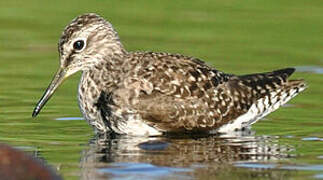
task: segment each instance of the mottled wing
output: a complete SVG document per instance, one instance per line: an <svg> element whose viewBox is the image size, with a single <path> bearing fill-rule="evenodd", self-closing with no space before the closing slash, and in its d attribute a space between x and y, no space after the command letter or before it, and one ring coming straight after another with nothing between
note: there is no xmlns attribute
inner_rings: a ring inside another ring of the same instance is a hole
<svg viewBox="0 0 323 180"><path fill-rule="evenodd" d="M223 73L211 68L198 59L178 55L174 55L163 53L147 53L136 55L140 63L136 65L135 70L129 71L128 77L124 82L123 88L120 88L114 93L119 95L117 99L123 102L117 102L117 104L127 104L124 109L132 109L133 113L138 113L145 122L163 131L169 131L198 130L212 129L217 126L217 122L221 119L221 111L226 111L226 108L218 110L214 101L216 96L215 91L216 87L223 85L232 76Z"/></svg>

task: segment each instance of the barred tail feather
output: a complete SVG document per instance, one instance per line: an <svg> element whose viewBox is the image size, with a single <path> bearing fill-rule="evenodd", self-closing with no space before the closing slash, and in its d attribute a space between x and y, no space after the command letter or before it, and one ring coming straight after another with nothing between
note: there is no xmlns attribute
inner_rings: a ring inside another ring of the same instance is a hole
<svg viewBox="0 0 323 180"><path fill-rule="evenodd" d="M248 126L253 124L270 113L276 110L280 107L285 104L294 97L301 92L305 90L307 86L306 85L303 80L292 80L284 87L283 88L273 92L270 95L258 100L255 106L257 108L251 109L251 107L249 111L256 111L253 113L257 115L245 124L243 124L243 127Z"/></svg>
<svg viewBox="0 0 323 180"><path fill-rule="evenodd" d="M251 106L248 111L229 123L219 128L216 132L225 133L235 130L243 128L249 126L270 113L276 110L298 94L307 88L306 83L302 80L287 80L288 75L283 83L278 87L274 89L269 93L255 101ZM280 72L278 71L274 71L274 72ZM290 74L288 73L289 76L292 72ZM253 76L248 76L251 77Z"/></svg>

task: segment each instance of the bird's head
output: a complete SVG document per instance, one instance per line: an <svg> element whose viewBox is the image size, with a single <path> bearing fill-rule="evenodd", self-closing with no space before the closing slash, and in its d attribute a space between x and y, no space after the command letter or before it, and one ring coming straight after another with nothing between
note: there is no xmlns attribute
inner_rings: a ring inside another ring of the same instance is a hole
<svg viewBox="0 0 323 180"><path fill-rule="evenodd" d="M58 44L58 47L60 63L59 69L42 97L39 101L34 110L32 116L35 117L50 98L58 87L66 78L79 71L85 71L90 70L96 65L103 61L105 61L117 54L122 54L124 51L123 47L116 32L113 28L111 24L96 14L90 13L91 14L86 14L76 17L64 30Z"/></svg>

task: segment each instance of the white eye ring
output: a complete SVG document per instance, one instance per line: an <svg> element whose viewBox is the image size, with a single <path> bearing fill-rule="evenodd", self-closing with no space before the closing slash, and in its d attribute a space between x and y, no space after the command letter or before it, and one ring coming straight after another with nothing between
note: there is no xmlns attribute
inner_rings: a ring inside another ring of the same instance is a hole
<svg viewBox="0 0 323 180"><path fill-rule="evenodd" d="M77 39L73 42L72 47L72 49L76 51L76 52L80 52L85 49L86 45L86 39L84 38L79 38L81 39Z"/></svg>

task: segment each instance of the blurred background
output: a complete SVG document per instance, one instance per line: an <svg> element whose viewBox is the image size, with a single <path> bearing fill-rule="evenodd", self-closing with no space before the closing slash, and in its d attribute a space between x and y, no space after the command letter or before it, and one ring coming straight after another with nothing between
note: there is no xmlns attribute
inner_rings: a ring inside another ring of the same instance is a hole
<svg viewBox="0 0 323 180"><path fill-rule="evenodd" d="M303 78L308 82L309 88L294 99L286 106L268 116L253 127L257 135L277 136L279 142L293 146L297 157L287 162L302 165L320 165L317 171L300 171L299 177L323 178L323 80L322 76L323 70L323 5L322 1L288 0L274 0L270 1L248 0L243 1L233 0L212 1L204 0L196 1L152 0L148 1L142 0L95 0L91 1L69 0L44 1L40 0L0 0L0 141L20 148L28 152L33 152L50 164L66 179L80 179L80 160L83 151L90 148L88 144L93 135L93 131L81 117L77 103L77 89L80 73L67 80L45 107L38 118L31 118L32 110L58 68L58 60L57 43L64 28L72 19L81 14L91 12L98 13L114 25L127 51L149 51L179 53L200 58L219 70L236 74L242 74L269 71L286 67L296 67L298 71L292 78ZM209 174L206 169L203 173Z"/></svg>

